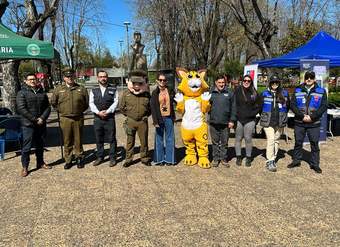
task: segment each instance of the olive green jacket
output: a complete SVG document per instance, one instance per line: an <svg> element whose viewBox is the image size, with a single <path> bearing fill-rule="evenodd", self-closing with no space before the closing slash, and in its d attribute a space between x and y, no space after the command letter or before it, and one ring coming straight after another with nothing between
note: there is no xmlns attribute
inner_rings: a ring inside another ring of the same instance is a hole
<svg viewBox="0 0 340 247"><path fill-rule="evenodd" d="M77 117L82 116L84 111L88 108L89 104L89 98L88 93L86 88L75 83L72 87L69 87L64 84L56 87L53 92L51 99L51 104L59 113L61 117Z"/></svg>
<svg viewBox="0 0 340 247"><path fill-rule="evenodd" d="M121 98L120 99L119 106L120 112L126 116L131 118L137 121L143 120L149 116L151 115L150 100L150 93L148 92L144 92L138 95L131 93L127 88L123 93Z"/></svg>

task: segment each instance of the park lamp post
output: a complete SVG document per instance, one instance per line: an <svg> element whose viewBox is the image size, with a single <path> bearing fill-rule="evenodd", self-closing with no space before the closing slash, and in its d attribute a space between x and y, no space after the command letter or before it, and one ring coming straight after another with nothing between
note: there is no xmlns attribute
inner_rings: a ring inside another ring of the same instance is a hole
<svg viewBox="0 0 340 247"><path fill-rule="evenodd" d="M130 72L129 59L129 26L131 23L127 21L125 21L124 24L126 27L126 32L127 48L127 65L128 73Z"/></svg>
<svg viewBox="0 0 340 247"><path fill-rule="evenodd" d="M122 88L124 88L123 77L124 75L123 74L125 71L123 64L123 55L122 50L123 40L119 40L120 48L121 65L121 84Z"/></svg>

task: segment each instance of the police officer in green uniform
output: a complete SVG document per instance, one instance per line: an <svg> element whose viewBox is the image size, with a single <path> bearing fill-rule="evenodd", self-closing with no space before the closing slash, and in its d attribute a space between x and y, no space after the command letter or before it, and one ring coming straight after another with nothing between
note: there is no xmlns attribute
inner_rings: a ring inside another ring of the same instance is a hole
<svg viewBox="0 0 340 247"><path fill-rule="evenodd" d="M63 135L65 159L66 165L65 163L64 169L70 169L72 166L72 154L74 155L78 169L84 167L83 158L82 133L84 122L83 113L88 108L89 98L87 90L82 86L74 82L74 71L71 69L66 69L63 73L63 77L64 83L56 87L51 98L51 105L60 113L60 124Z"/></svg>
<svg viewBox="0 0 340 247"><path fill-rule="evenodd" d="M137 131L139 137L141 146L140 151L141 162L145 165L150 166L150 158L148 155L148 118L151 114L150 103L150 94L147 90L146 78L146 72L137 70L131 72L129 76L130 85L123 93L119 104L121 113L125 115L126 119L124 123L124 127L127 135L126 154L126 159L123 165L125 168L131 165L133 161L133 151L135 143L135 136Z"/></svg>

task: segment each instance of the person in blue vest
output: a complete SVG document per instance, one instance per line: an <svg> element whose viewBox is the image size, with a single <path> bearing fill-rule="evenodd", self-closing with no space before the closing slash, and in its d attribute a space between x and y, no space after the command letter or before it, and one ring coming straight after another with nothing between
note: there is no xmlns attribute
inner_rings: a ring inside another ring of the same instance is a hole
<svg viewBox="0 0 340 247"><path fill-rule="evenodd" d="M307 71L304 76L304 83L296 88L291 100L291 108L295 115L295 128L294 126L295 142L293 158L293 162L286 167L291 168L297 167L301 165L303 142L306 134L306 132L311 146L311 153L310 168L314 170L317 173L322 173L320 166L320 157L319 140L321 120L322 115L327 109L327 97L326 90L318 85L315 80L315 73L312 71Z"/></svg>
<svg viewBox="0 0 340 247"><path fill-rule="evenodd" d="M263 128L266 134L267 139L266 156L266 166L269 171L276 172L277 168L276 163L276 159L279 147L279 141L284 128L287 124L287 114L289 107L290 101L288 92L281 87L280 78L276 75L272 75L270 79L268 87L261 95L262 99L262 111L260 120L260 124Z"/></svg>
<svg viewBox="0 0 340 247"><path fill-rule="evenodd" d="M96 166L100 165L104 159L104 141L106 136L110 144L109 155L110 161L109 166L112 167L116 165L116 149L117 143L116 138L115 111L118 104L118 92L116 88L108 84L108 75L106 71L101 70L97 73L97 77L99 86L91 90L90 95L89 103L91 111L94 113L94 128L96 140L96 146L97 150L96 154L97 158L92 165Z"/></svg>

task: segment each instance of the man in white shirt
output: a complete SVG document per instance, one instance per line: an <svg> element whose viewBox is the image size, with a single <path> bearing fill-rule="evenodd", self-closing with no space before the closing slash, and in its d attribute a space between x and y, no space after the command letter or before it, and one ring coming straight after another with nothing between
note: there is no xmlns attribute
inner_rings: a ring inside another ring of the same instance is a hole
<svg viewBox="0 0 340 247"><path fill-rule="evenodd" d="M104 142L106 136L110 144L110 148L109 153L110 162L109 166L112 167L116 165L116 149L117 143L116 138L115 115L115 111L118 104L118 92L116 88L108 84L108 73L102 70L97 73L97 77L99 86L91 90L89 98L89 103L91 111L94 113L94 128L96 140L96 144L97 150L96 154L97 158L92 165L97 166L103 162L104 158Z"/></svg>

